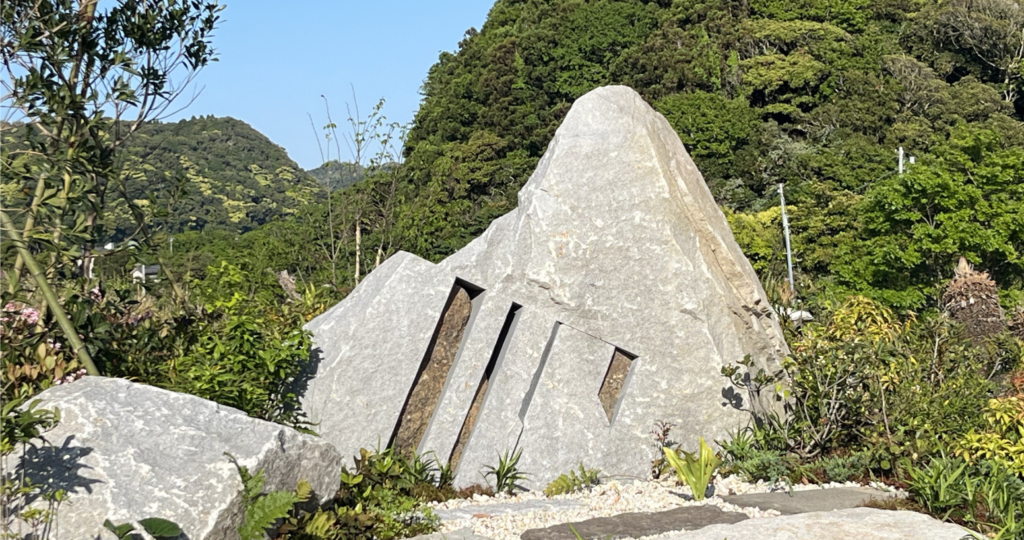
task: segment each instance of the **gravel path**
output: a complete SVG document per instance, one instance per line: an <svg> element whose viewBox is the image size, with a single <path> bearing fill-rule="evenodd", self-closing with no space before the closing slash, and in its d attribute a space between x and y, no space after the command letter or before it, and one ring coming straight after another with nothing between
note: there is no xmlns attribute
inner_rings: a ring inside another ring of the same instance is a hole
<svg viewBox="0 0 1024 540"><path fill-rule="evenodd" d="M517 540L525 530L600 517L607 517L628 512L656 512L684 506L715 505L726 511L741 512L754 519L781 515L777 511L760 509L755 507L741 507L727 503L718 496L709 497L700 502L693 501L691 492L688 487L675 484L675 479L623 482L611 480L589 490L550 498L538 491L521 493L514 496L500 495L493 497L481 496L432 504L432 508L441 519L441 532L446 533L469 528L475 534L498 540ZM789 487L779 484L771 485L764 482L752 483L744 482L736 476L714 479L714 494L728 495L785 491ZM855 483L819 485L793 485L792 490L807 490L860 485ZM893 490L885 486L874 485L889 492Z"/></svg>

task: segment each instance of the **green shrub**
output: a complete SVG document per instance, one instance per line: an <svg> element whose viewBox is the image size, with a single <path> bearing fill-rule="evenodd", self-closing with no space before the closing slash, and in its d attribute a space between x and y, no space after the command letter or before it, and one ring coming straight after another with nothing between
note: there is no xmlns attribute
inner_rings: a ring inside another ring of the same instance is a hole
<svg viewBox="0 0 1024 540"><path fill-rule="evenodd" d="M742 457L727 461L722 468L723 474L738 474L746 481L752 482L763 481L772 484L784 479L788 480L797 464L796 456L788 456L779 451L771 450L753 450Z"/></svg>
<svg viewBox="0 0 1024 540"><path fill-rule="evenodd" d="M856 453L849 455L834 455L820 460L812 465L821 469L829 481L840 482L855 481L863 478L867 475L870 465L870 457L864 453Z"/></svg>
<svg viewBox="0 0 1024 540"><path fill-rule="evenodd" d="M304 312L297 306L243 297L236 290L225 298L197 297L203 302L175 302L159 298L136 285L112 280L105 286L98 286L82 294L69 290L65 303L69 316L86 338L86 342L102 373L172 390L188 393L239 409L254 417L292 425L301 425L302 418L294 388L295 381L308 360L311 339L302 327L305 322ZM58 372L49 369L47 377L59 375L63 366L76 367L58 355L68 349L57 340L51 340L56 346L47 348L47 355L58 354L49 364L21 359L13 366L14 356L5 354L4 365L21 375L14 383L31 394L55 383L28 380L23 370L35 365L55 365ZM31 335L32 343L51 338Z"/></svg>
<svg viewBox="0 0 1024 540"><path fill-rule="evenodd" d="M979 459L989 460L998 462L1020 475L1024 475L1024 399L1013 397L999 399L992 399L982 412L987 427L977 431L973 429L955 444L955 453L972 462Z"/></svg>
<svg viewBox="0 0 1024 540"><path fill-rule="evenodd" d="M758 437L754 444L761 450L782 450L807 462L824 455L841 454L850 450L867 452L871 468L893 475L896 461L904 458L917 462L984 424L980 412L997 389L996 377L1012 368L1020 355L1018 343L1003 337L975 344L964 337L961 327L940 314L928 314L901 322L890 310L872 301L856 297L837 307L819 323L806 326L802 338L792 345L792 355L784 361L781 373L755 372L749 357L738 366L727 366L722 372L739 388L746 391L753 405L749 408ZM776 399L783 400L786 414L778 415L764 402Z"/></svg>
<svg viewBox="0 0 1024 540"><path fill-rule="evenodd" d="M3 397L5 402L26 399L49 387L71 381L85 374L78 361L65 343L50 312L19 301L6 301L11 295L4 294L4 304L0 311L0 341L3 353L0 357L0 365L3 381Z"/></svg>
<svg viewBox="0 0 1024 540"><path fill-rule="evenodd" d="M440 467L432 460L414 456L408 459L392 449L373 451L362 449L356 458L354 469L343 468L341 472L341 486L332 501L318 508L304 510L293 506L287 519L278 529L276 538L302 540L314 539L335 540L384 540L428 534L437 531L438 520L423 503L427 500L443 500L458 495L450 486L450 473L441 472L447 467Z"/></svg>

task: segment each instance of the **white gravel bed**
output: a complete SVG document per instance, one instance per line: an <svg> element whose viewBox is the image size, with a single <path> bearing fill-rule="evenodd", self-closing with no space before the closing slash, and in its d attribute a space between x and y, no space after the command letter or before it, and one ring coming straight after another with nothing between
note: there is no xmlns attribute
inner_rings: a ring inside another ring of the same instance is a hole
<svg viewBox="0 0 1024 540"><path fill-rule="evenodd" d="M511 496L500 494L493 497L477 495L469 499L459 499L430 505L442 518L440 532L447 533L470 527L475 534L498 540L517 540L525 530L632 512L657 512L685 506L714 505L725 511L741 512L754 519L781 515L777 511L760 509L755 507L741 507L727 503L717 496L709 497L700 502L693 501L690 489L684 485L677 485L673 477L657 480L622 482L611 480L589 490L548 498L541 491L524 492ZM783 483L771 484L760 481L756 483L745 482L735 475L723 478L716 477L714 481L715 495L725 495L784 491L791 488ZM794 490L806 490L862 486L855 482L815 485L797 484L790 487ZM872 487L892 491L890 487L872 482ZM444 516L459 517L449 520Z"/></svg>
<svg viewBox="0 0 1024 540"><path fill-rule="evenodd" d="M674 480L664 479L623 483L613 480L585 491L548 498L540 491L520 493L514 496L500 495L489 497L477 495L470 499L456 500L430 505L436 510L461 510L473 512L476 516L468 519L442 520L441 527L442 534L469 527L475 534L499 540L517 540L525 530L632 512L657 512L684 506L715 505L726 511L742 512L753 518L779 515L777 511L743 508L726 503L720 497L710 497L700 502L693 501L689 487L677 485ZM578 501L581 505L557 510L538 509L531 501L564 500ZM509 506L521 504L524 512L509 512ZM492 515L488 513L488 505L503 513ZM718 485L722 480L716 479L716 492L722 492Z"/></svg>

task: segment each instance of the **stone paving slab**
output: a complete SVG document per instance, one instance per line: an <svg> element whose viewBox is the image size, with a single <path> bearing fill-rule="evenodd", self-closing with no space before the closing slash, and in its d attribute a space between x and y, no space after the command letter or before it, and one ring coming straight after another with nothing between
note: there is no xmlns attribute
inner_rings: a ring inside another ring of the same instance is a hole
<svg viewBox="0 0 1024 540"><path fill-rule="evenodd" d="M625 513L609 517L595 518L570 524L560 524L545 528L528 530L521 536L522 540L577 540L577 534L585 540L614 540L657 535L673 531L694 530L713 524L731 524L748 519L746 515L738 512L725 512L716 506L707 505L676 508L668 511L649 513Z"/></svg>
<svg viewBox="0 0 1024 540"><path fill-rule="evenodd" d="M525 514L531 512L566 511L585 507L586 503L573 499L540 499L514 503L501 503L469 505L454 509L433 509L434 513L443 521L450 521L511 514Z"/></svg>
<svg viewBox="0 0 1024 540"><path fill-rule="evenodd" d="M892 497L893 493L867 487L843 487L841 488L818 489L787 492L760 493L737 495L728 495L720 497L726 502L743 507L756 507L762 510L775 510L784 515L789 515L810 512L823 512L861 507L866 502L872 499L879 500Z"/></svg>
<svg viewBox="0 0 1024 540"><path fill-rule="evenodd" d="M868 508L855 508L837 511L818 512L748 520L730 525L712 525L698 530L664 535L659 540L899 540L960 540L965 537L972 538L967 530L955 525L941 522L924 514L906 511L893 511Z"/></svg>

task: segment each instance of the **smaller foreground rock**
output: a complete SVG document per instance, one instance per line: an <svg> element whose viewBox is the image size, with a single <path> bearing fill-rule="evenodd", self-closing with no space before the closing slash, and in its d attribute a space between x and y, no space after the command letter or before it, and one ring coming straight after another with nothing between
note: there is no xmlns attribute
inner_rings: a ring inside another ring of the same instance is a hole
<svg viewBox="0 0 1024 540"><path fill-rule="evenodd" d="M713 525L695 531L661 536L663 540L803 540L823 539L832 540L959 540L969 535L968 531L956 525L941 522L926 515L914 512L881 510L868 508L858 508L838 511L810 513L742 521L731 525Z"/></svg>
<svg viewBox="0 0 1024 540"><path fill-rule="evenodd" d="M106 538L102 524L107 518L117 524L152 517L167 518L180 526L187 540L236 539L244 511L240 498L241 483L237 470L224 453L230 453L252 472L265 469L265 490L293 490L301 478L311 483L315 498L324 501L337 491L342 457L329 443L289 428L249 417L239 411L197 397L113 378L87 377L79 381L49 389L38 396L43 408L59 408L62 421L23 453L9 456L11 468L4 466L5 474L19 474L22 470L33 483L69 492L69 500L60 507L55 528L62 538L87 539Z"/></svg>

